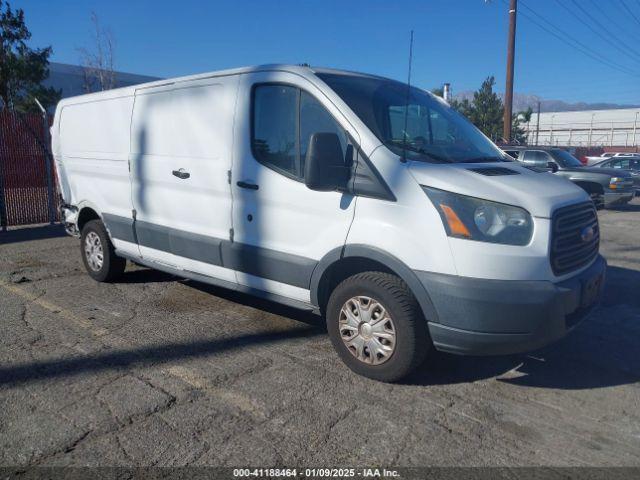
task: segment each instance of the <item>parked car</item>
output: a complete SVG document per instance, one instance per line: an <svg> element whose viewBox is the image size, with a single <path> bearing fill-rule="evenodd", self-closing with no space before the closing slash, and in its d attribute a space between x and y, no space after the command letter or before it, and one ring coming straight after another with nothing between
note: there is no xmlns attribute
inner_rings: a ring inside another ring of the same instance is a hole
<svg viewBox="0 0 640 480"><path fill-rule="evenodd" d="M606 159L614 157L630 157L637 156L639 153L617 152L606 152L598 156L589 156L585 157L587 166L591 166L601 162Z"/></svg>
<svg viewBox="0 0 640 480"><path fill-rule="evenodd" d="M608 168L627 171L632 175L636 191L636 195L640 195L640 155L634 156L614 157L593 165L594 167L603 168Z"/></svg>
<svg viewBox="0 0 640 480"><path fill-rule="evenodd" d="M599 254L599 226L595 207L583 190L560 178L539 174L510 160L472 124L436 96L402 83L377 76L301 66L269 65L171 79L65 99L58 104L52 129L52 145L64 204L62 212L67 231L80 236L80 252L88 274L97 281L115 281L124 272L126 259L183 277L244 292L324 315L329 336L341 359L357 373L387 382L399 379L421 364L431 348L461 354L507 354L535 349L561 338L589 313L602 292L606 262Z"/></svg>
<svg viewBox="0 0 640 480"><path fill-rule="evenodd" d="M585 167L579 160L563 149L552 147L510 147L504 147L504 151L512 157L526 165L549 171L557 175L568 179L585 190L593 200L597 208L609 207L627 203L635 196L634 182L630 173L620 170L603 168Z"/></svg>

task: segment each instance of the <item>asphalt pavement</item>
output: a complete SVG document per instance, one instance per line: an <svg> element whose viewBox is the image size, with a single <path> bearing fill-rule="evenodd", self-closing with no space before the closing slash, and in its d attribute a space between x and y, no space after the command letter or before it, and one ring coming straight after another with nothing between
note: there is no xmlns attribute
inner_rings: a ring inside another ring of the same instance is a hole
<svg viewBox="0 0 640 480"><path fill-rule="evenodd" d="M83 271L78 240L65 236L59 227L29 227L0 234L0 466L182 466L186 465L247 466L516 466L640 466L640 198L628 206L600 212L603 254L610 263L602 309L562 341L532 354L489 358L433 354L419 371L402 384L384 384L356 376L340 362L318 317L247 296L131 265L121 281L111 284L96 283Z"/></svg>

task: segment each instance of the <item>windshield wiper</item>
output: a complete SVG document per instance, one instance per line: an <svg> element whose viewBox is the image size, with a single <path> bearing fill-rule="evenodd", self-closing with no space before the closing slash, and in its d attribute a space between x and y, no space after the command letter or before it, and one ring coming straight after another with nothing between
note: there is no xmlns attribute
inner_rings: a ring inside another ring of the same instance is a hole
<svg viewBox="0 0 640 480"><path fill-rule="evenodd" d="M452 161L442 156L432 153L420 148L412 146L400 140L390 140L384 143L386 144L390 144L394 146L414 152L425 156L430 159L440 163L453 163Z"/></svg>

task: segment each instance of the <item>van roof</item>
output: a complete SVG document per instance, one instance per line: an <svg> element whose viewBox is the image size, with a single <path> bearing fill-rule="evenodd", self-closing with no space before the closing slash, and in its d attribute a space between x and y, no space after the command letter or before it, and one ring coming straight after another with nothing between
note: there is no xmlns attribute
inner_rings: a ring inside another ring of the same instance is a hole
<svg viewBox="0 0 640 480"><path fill-rule="evenodd" d="M365 77L383 79L384 77L363 73L337 69L312 67L305 64L301 65L285 64L266 64L262 65L222 70L158 80L114 89L65 98L60 101L58 105L63 105L77 103L83 103L92 100L114 98L132 95L138 90L191 81L223 76L237 75L247 73L265 71L284 71L298 74L304 77L310 74L320 73L342 75L355 75Z"/></svg>

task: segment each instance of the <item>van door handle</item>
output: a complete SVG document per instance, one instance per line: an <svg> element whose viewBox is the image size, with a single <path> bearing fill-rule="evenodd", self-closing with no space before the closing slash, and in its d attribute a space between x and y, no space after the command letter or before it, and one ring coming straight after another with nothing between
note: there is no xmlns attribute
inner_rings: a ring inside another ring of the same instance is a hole
<svg viewBox="0 0 640 480"><path fill-rule="evenodd" d="M246 182L242 181L238 181L237 184L238 187L254 190L258 190L259 188L260 187L256 184Z"/></svg>
<svg viewBox="0 0 640 480"><path fill-rule="evenodd" d="M181 179L186 179L190 177L190 173L186 171L182 168L178 169L180 170L173 170L172 173L175 176Z"/></svg>

